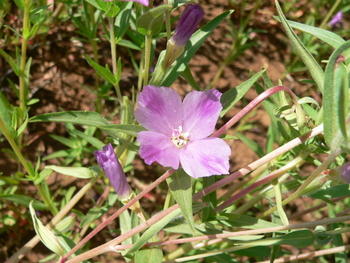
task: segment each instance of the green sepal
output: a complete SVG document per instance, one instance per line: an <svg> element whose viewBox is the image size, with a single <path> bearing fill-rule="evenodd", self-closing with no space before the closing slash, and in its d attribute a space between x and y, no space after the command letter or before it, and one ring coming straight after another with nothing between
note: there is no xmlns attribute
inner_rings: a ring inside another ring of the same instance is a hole
<svg viewBox="0 0 350 263"><path fill-rule="evenodd" d="M163 25L164 19L164 15L166 11L170 11L173 7L170 5L161 5L159 6L154 8L143 14L137 19L136 24L137 28L139 32L140 33L144 35L157 35L160 31Z"/></svg>

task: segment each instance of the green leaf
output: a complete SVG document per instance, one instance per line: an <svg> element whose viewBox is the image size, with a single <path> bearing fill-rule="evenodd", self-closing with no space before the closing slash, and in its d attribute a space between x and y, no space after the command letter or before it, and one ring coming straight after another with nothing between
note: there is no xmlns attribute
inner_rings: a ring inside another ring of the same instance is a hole
<svg viewBox="0 0 350 263"><path fill-rule="evenodd" d="M136 263L158 263L162 262L163 257L163 253L161 249L157 248L149 248L151 249L147 249L141 250L135 253L135 259L134 259Z"/></svg>
<svg viewBox="0 0 350 263"><path fill-rule="evenodd" d="M314 235L311 230L305 229L301 229L303 230L297 230L287 234L273 238L266 238L261 240L257 240L252 242L243 242L244 245L248 245L251 244L255 246L261 246L282 245L290 245L296 247L301 248L309 246L313 244L315 239Z"/></svg>
<svg viewBox="0 0 350 263"><path fill-rule="evenodd" d="M91 208L86 215L82 220L80 224L81 229L82 228L86 226L94 221L99 218L108 211L108 208L106 207L102 207L100 208Z"/></svg>
<svg viewBox="0 0 350 263"><path fill-rule="evenodd" d="M323 86L325 77L322 69L320 66L298 37L292 29L285 17L278 2L278 0L275 0L276 7L279 15L280 17L285 30L296 52L301 58L308 69L312 77L317 84L318 87L323 94Z"/></svg>
<svg viewBox="0 0 350 263"><path fill-rule="evenodd" d="M344 51L350 48L350 41L348 41L335 50L331 56L327 65L326 69L324 85L323 111L324 113L324 134L327 145L333 149L338 149L343 140L340 139L339 130L344 139L347 139L346 119L349 111L348 107L349 103L348 92L349 83L346 66L342 62L347 59L342 55Z"/></svg>
<svg viewBox="0 0 350 263"><path fill-rule="evenodd" d="M54 122L73 123L83 125L94 126L98 126L109 125L110 123L106 118L102 117L99 113L95 112L83 111L67 111L65 112L49 113L37 116L35 116L29 119L29 122Z"/></svg>
<svg viewBox="0 0 350 263"><path fill-rule="evenodd" d="M30 210L30 212L33 222L34 228L37 234L44 245L52 251L57 254L61 256L64 256L65 252L63 248L61 246L56 237L48 228L43 225L41 221L37 218L35 211L31 202L29 206Z"/></svg>
<svg viewBox="0 0 350 263"><path fill-rule="evenodd" d="M265 69L256 74L248 80L242 83L236 87L231 89L223 94L221 98L221 101L223 108L220 114L220 117L222 117L240 100L250 88L259 78L265 71Z"/></svg>
<svg viewBox="0 0 350 263"><path fill-rule="evenodd" d="M18 66L14 59L4 51L5 50L0 49L0 55L2 55L6 61L11 67L17 76L21 75L20 74L20 71Z"/></svg>
<svg viewBox="0 0 350 263"><path fill-rule="evenodd" d="M170 222L176 217L180 215L181 213L181 209L177 209L167 215L156 223L152 225L149 229L145 231L143 235L137 240L129 251L127 251L127 254L133 253L137 251L150 239L157 233L161 230Z"/></svg>
<svg viewBox="0 0 350 263"><path fill-rule="evenodd" d="M312 35L318 38L331 46L336 49L337 48L344 43L345 43L345 40L335 33L332 32L324 29L296 22L289 20L287 20L288 24L292 27L299 30ZM273 17L276 19L281 23L281 19L278 17Z"/></svg>
<svg viewBox="0 0 350 263"><path fill-rule="evenodd" d="M244 135L236 131L235 130L235 135L246 145L256 153L260 158L264 156L265 154L262 148L258 143L253 140L250 139Z"/></svg>
<svg viewBox="0 0 350 263"><path fill-rule="evenodd" d="M60 173L68 176L72 176L78 178L86 179L90 178L95 177L95 176L92 170L88 168L82 167L64 167L52 165L48 165L50 166L46 166L45 169L50 169L58 173Z"/></svg>
<svg viewBox="0 0 350 263"><path fill-rule="evenodd" d="M317 226L314 232L315 236L315 239L317 243L321 245L325 245L329 243L332 240L333 236L333 235L326 233L326 229L322 226Z"/></svg>
<svg viewBox="0 0 350 263"><path fill-rule="evenodd" d="M29 207L29 204L32 202L33 207L37 210L44 211L42 210L47 210L48 206L43 203L31 197L23 195L9 194L0 194L0 199L9 201L13 202L17 204L21 204L26 206Z"/></svg>
<svg viewBox="0 0 350 263"><path fill-rule="evenodd" d="M183 214L188 223L191 227L194 233L195 230L193 214L192 203L192 180L190 176L181 168L173 173L166 181L171 191L172 195L180 207Z"/></svg>
<svg viewBox="0 0 350 263"><path fill-rule="evenodd" d="M104 130L108 131L107 130L124 133L132 136L137 137L137 134L142 131L146 131L147 130L143 127L139 125L118 124L112 124L114 125L109 125L99 126L100 129Z"/></svg>
<svg viewBox="0 0 350 263"><path fill-rule="evenodd" d="M195 90L200 91L201 89L198 84L196 80L194 78L189 68L189 67L186 66L185 70L182 72L181 76L184 77L188 84L192 86L191 87Z"/></svg>
<svg viewBox="0 0 350 263"><path fill-rule="evenodd" d="M50 122L50 121L54 122L73 123L82 125L86 125L96 127L102 129L103 126L106 126L105 132L111 136L115 138L119 138L120 137L118 133L114 132L114 130L107 127L111 124L109 121L98 113L97 112L79 111L65 111L67 112L49 113L33 117L29 119L29 122Z"/></svg>
<svg viewBox="0 0 350 263"><path fill-rule="evenodd" d="M112 17L112 18L117 16L119 14L120 10L120 8L119 7L115 5L111 5L108 9L105 14L106 17Z"/></svg>
<svg viewBox="0 0 350 263"><path fill-rule="evenodd" d="M151 9L147 12L143 14L138 18L136 22L137 28L139 32L140 33L144 35L155 35L159 33L162 27L164 20L164 15L166 11L170 11L173 7L170 5L161 5Z"/></svg>
<svg viewBox="0 0 350 263"><path fill-rule="evenodd" d="M250 229L256 229L273 227L280 226L280 225L269 222L261 219L257 219L249 216L243 215L238 215L223 213L225 214L220 214L217 218L218 220L227 225L233 227L240 227Z"/></svg>
<svg viewBox="0 0 350 263"><path fill-rule="evenodd" d="M350 189L349 184L340 184L342 185L338 185L330 187L325 189L321 189L309 195L312 198L317 199L321 199L326 200L332 198L336 198L350 195Z"/></svg>
<svg viewBox="0 0 350 263"><path fill-rule="evenodd" d="M220 23L228 16L233 13L233 10L224 13L218 16L205 25L205 26L194 33L186 45L185 50L182 56L175 61L169 68L164 77L161 83L157 84L157 86L163 86L170 87L174 82L182 73L185 69L187 65L190 60L201 46L203 43L211 33L218 25ZM165 52L162 52L164 57ZM160 60L158 63L162 63Z"/></svg>
<svg viewBox="0 0 350 263"><path fill-rule="evenodd" d="M100 149L104 146L106 145L98 139L92 136L85 134L85 133L78 130L71 130L70 133L77 135L95 147L95 148Z"/></svg>
<svg viewBox="0 0 350 263"><path fill-rule="evenodd" d="M109 82L114 86L118 84L118 80L110 70L103 67L98 64L92 60L89 56L84 54L84 56L87 60L90 66L94 68L99 76L101 76L105 81Z"/></svg>
<svg viewBox="0 0 350 263"><path fill-rule="evenodd" d="M12 120L10 110L10 105L7 99L3 93L3 92L0 91L0 117L8 131L10 131L12 130L11 125L12 127ZM0 130L1 132L1 128Z"/></svg>

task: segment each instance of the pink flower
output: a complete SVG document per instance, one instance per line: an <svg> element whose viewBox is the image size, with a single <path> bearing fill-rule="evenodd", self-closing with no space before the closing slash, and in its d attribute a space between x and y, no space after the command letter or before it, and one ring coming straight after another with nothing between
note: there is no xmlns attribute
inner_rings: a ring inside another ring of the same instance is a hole
<svg viewBox="0 0 350 263"><path fill-rule="evenodd" d="M149 0L133 0L135 2L137 2L145 6L148 6L149 4ZM106 2L115 1L113 0L103 0ZM132 0L120 0L123 1L132 1Z"/></svg>
<svg viewBox="0 0 350 263"><path fill-rule="evenodd" d="M213 132L222 107L220 101L221 93L216 90L210 90L202 92L196 91L190 92L182 102L178 93L170 88L166 87L157 87L149 85L144 87L139 97L138 106L135 115L138 122L145 127L149 131L143 131L138 134L138 141L140 144L140 155L144 160L146 164L151 164L156 161L163 166L178 169L181 165L186 173L195 178L204 177L229 173L229 163L230 147L221 138L207 137Z"/></svg>
<svg viewBox="0 0 350 263"><path fill-rule="evenodd" d="M94 154L96 158L98 163L103 170L110 181L113 187L121 200L128 198L132 192L132 191L128 183L124 172L116 156L112 145L110 144L103 146L103 150L95 151Z"/></svg>
<svg viewBox="0 0 350 263"><path fill-rule="evenodd" d="M340 11L336 14L335 14L329 22L330 23L328 23L330 27L333 27L339 23L341 23L343 17L343 13L344 12Z"/></svg>

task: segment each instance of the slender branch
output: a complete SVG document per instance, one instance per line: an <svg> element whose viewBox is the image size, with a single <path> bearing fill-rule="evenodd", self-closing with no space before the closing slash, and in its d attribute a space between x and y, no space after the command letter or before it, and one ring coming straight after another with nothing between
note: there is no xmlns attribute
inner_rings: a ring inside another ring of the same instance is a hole
<svg viewBox="0 0 350 263"><path fill-rule="evenodd" d="M283 91L289 94L291 97L295 105L298 105L298 101L296 95L288 88L284 86L275 86L271 88L267 90L266 90L259 95L238 113L233 117L224 125L217 131L211 136L214 137L218 137L228 130L230 128L235 124L244 116L247 114L256 107L263 101L272 95L278 92Z"/></svg>

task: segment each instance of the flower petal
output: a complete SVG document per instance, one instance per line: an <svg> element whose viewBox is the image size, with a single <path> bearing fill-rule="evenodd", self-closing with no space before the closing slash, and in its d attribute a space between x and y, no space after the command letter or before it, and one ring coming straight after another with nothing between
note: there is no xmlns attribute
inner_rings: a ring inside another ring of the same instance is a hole
<svg viewBox="0 0 350 263"><path fill-rule="evenodd" d="M109 144L105 146L104 145L103 150L95 151L94 154L96 158L98 163L105 173L119 197L120 199L124 199L128 198L132 191L128 183L124 172L115 154L113 146Z"/></svg>
<svg viewBox="0 0 350 263"><path fill-rule="evenodd" d="M190 136L190 140L195 140L202 139L209 136L213 132L221 110L222 106L220 102L220 98L222 94L216 90L208 90L203 92L195 91L190 92L185 98L183 102L183 111L184 115L183 120L183 131L189 132Z"/></svg>
<svg viewBox="0 0 350 263"><path fill-rule="evenodd" d="M166 135L170 138L174 129L176 129L181 125L182 109L182 104L181 99L178 93L174 90L170 88L166 87L158 87L149 85L144 87L142 92L140 93L138 103L138 107L135 113L136 120L143 126L148 130L158 132Z"/></svg>
<svg viewBox="0 0 350 263"><path fill-rule="evenodd" d="M139 152L142 159L144 159L145 163L149 165L154 162L158 162L160 164L165 167L171 167L174 169L179 169L179 150L171 140L170 138L160 133L149 131L143 131L138 133L138 139L137 139L140 144L140 150Z"/></svg>
<svg viewBox="0 0 350 263"><path fill-rule="evenodd" d="M229 156L231 153L230 147L226 143L224 140L217 138L206 138L206 139L194 141L189 142L186 146L181 149L179 155L181 164L185 172L192 177L196 178L203 177L207 177L213 175L229 174Z"/></svg>

